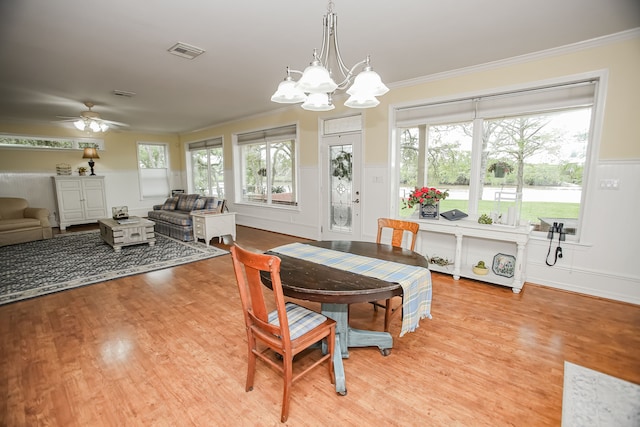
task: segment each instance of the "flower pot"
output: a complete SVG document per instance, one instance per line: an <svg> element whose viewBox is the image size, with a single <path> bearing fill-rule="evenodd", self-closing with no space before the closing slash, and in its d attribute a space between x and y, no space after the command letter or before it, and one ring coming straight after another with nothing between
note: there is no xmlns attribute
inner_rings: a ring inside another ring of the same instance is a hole
<svg viewBox="0 0 640 427"><path fill-rule="evenodd" d="M494 170L494 176L498 178L501 178L505 176L505 169L502 167L498 165L497 164Z"/></svg>
<svg viewBox="0 0 640 427"><path fill-rule="evenodd" d="M474 274L479 275L487 275L489 270L488 268L482 268L477 266L473 266L472 269Z"/></svg>
<svg viewBox="0 0 640 427"><path fill-rule="evenodd" d="M420 219L432 219L439 220L439 202L434 204L420 204L420 213L419 215Z"/></svg>

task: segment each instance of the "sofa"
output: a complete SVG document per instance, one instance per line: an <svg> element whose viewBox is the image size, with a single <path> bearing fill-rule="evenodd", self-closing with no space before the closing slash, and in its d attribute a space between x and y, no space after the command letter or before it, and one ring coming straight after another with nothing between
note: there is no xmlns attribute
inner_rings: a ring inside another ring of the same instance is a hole
<svg viewBox="0 0 640 427"><path fill-rule="evenodd" d="M204 196L196 194L179 194L168 198L162 205L153 205L153 211L148 211L148 219L155 222L155 232L166 235L182 241L191 241L194 239L192 218L189 214L195 210L213 210L219 212L223 211L225 204L225 200L214 197Z"/></svg>
<svg viewBox="0 0 640 427"><path fill-rule="evenodd" d="M51 225L49 221L49 210L45 208L28 207L27 199L11 197L0 197L0 246L3 246L26 242L51 238L53 234Z"/></svg>

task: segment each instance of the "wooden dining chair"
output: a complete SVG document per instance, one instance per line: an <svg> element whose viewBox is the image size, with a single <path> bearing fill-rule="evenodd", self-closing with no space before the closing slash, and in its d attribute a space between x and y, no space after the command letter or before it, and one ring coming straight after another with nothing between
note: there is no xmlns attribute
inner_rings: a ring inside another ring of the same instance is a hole
<svg viewBox="0 0 640 427"><path fill-rule="evenodd" d="M414 222L385 218L379 218L378 221L377 243L383 243L383 235L386 229L391 229L391 239L390 244L395 247L403 247L405 232L410 232L410 239L406 249L414 250L416 243L419 228L419 224ZM392 305L394 297L383 302L372 302L375 311L380 307L385 309L384 331L388 333L392 316L397 312L402 310L402 302L395 307Z"/></svg>
<svg viewBox="0 0 640 427"><path fill-rule="evenodd" d="M284 389L281 416L281 423L288 419L292 384L309 371L323 362L327 363L331 384L335 382L333 366L333 358L335 346L335 321L321 314L290 302L285 302L280 276L280 257L247 251L235 244L231 248L232 259L243 310L248 342L248 367L246 383L246 391L252 391L257 357L282 373L284 377ZM327 353L298 373L293 374L293 359L299 353L322 340L326 340ZM261 272L268 272L271 278L272 290L263 285L260 276ZM267 312L267 300L270 306L275 305L276 310ZM275 357L271 350L280 356Z"/></svg>

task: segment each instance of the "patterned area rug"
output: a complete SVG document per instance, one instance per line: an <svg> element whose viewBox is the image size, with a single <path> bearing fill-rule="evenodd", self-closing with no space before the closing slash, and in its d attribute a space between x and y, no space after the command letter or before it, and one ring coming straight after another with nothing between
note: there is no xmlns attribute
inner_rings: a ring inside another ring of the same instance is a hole
<svg viewBox="0 0 640 427"><path fill-rule="evenodd" d="M51 239L0 247L0 305L64 290L117 278L161 269L227 254L227 251L198 242L182 242L156 233L156 243L152 248L147 244L126 246L118 253L110 246L101 240L98 230L57 235Z"/></svg>
<svg viewBox="0 0 640 427"><path fill-rule="evenodd" d="M569 362L565 361L562 418L562 427L582 427L586 426L609 427L640 427L640 386Z"/></svg>

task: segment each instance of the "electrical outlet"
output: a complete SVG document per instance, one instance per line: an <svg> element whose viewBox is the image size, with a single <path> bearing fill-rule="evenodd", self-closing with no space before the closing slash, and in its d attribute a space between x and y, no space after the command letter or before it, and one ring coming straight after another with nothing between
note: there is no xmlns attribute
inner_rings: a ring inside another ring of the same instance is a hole
<svg viewBox="0 0 640 427"><path fill-rule="evenodd" d="M619 188L619 180L617 179L601 179L599 183L599 188L602 190L618 190Z"/></svg>

